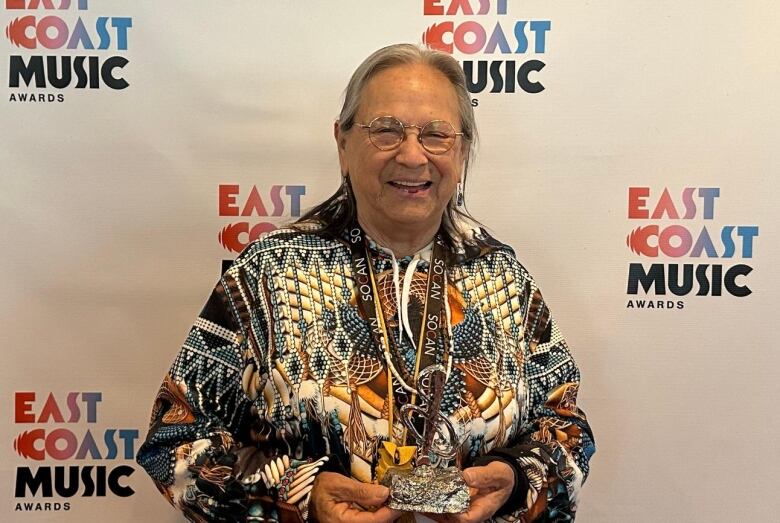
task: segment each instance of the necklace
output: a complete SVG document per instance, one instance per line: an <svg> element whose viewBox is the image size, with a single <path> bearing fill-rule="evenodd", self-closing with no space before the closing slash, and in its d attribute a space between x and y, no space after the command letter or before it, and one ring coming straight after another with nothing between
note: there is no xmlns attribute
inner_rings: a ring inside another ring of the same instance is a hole
<svg viewBox="0 0 780 523"><path fill-rule="evenodd" d="M350 229L349 234L353 273L356 283L359 307L369 322L370 331L375 345L384 355L387 367L388 395L389 406L388 413L389 436L394 439L394 411L397 406L414 405L419 395L419 377L426 369L442 365L446 368L449 362L450 340L446 310L446 273L445 248L440 234L436 235L431 256L426 288L426 294L417 345L417 349L412 384L408 383L397 369L392 357L392 353L400 354L396 349L396 340L388 334L387 321L377 290L376 279L365 232L356 221ZM404 427L400 441L403 445L406 439L407 431ZM437 358L440 345L444 348L441 359Z"/></svg>

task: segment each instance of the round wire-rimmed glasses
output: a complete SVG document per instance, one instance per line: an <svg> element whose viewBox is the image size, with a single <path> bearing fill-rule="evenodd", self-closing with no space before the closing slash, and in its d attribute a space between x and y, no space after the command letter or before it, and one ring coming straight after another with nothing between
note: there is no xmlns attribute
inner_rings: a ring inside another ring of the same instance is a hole
<svg viewBox="0 0 780 523"><path fill-rule="evenodd" d="M406 139L406 128L418 128L417 139L424 149L430 153L436 155L444 154L452 148L458 136L463 136L463 132L456 132L449 122L442 120L433 120L421 126L403 123L395 117L387 115L374 118L369 124L356 123L357 126L368 130L369 139L374 146L383 151L394 150Z"/></svg>

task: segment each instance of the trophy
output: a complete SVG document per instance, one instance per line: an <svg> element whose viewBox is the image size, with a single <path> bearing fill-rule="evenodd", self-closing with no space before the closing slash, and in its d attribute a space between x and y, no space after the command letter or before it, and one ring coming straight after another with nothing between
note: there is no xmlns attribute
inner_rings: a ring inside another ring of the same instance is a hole
<svg viewBox="0 0 780 523"><path fill-rule="evenodd" d="M411 512L444 513L460 513L468 510L470 498L469 490L457 466L447 466L457 453L457 434L452 424L440 411L446 372L442 365L432 365L421 372L418 381L418 389L421 405L407 404L400 409L401 420L416 445L416 453L413 467L390 467L380 482L391 489L387 505L393 509Z"/></svg>

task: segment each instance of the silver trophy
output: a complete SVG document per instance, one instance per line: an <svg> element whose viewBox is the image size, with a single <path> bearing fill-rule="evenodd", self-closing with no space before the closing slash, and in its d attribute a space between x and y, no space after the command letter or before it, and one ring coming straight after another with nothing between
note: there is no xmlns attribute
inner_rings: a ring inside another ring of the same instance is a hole
<svg viewBox="0 0 780 523"><path fill-rule="evenodd" d="M418 389L421 405L405 405L400 409L401 420L417 447L415 466L409 469L390 469L380 482L391 489L387 505L393 509L411 512L444 513L460 513L468 510L470 498L469 490L458 467L448 465L457 455L457 434L452 424L440 411L446 372L442 365L434 365L422 370L418 380ZM416 426L415 419L420 420Z"/></svg>

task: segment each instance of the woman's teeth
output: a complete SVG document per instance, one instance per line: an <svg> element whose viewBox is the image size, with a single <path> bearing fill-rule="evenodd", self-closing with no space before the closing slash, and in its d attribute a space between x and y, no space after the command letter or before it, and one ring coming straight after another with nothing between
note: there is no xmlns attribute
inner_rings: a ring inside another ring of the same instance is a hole
<svg viewBox="0 0 780 523"><path fill-rule="evenodd" d="M396 181L388 182L394 187L406 190L415 191L422 189L426 189L432 185L432 182L428 181L424 182L416 182Z"/></svg>

